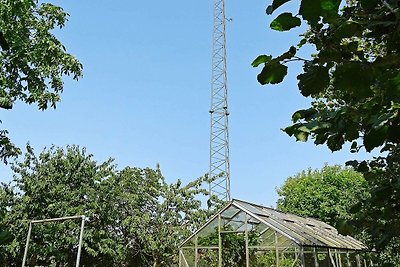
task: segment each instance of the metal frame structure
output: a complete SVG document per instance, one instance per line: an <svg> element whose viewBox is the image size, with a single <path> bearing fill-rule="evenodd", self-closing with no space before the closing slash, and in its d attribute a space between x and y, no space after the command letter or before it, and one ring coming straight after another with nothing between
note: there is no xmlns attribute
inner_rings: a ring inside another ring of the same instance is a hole
<svg viewBox="0 0 400 267"><path fill-rule="evenodd" d="M310 218L301 217L293 214L285 213L258 205L243 201L234 199L224 208L215 215L204 225L179 246L179 267L201 267L246 266L303 267L370 267L374 265L370 259L372 252L368 250L366 246L359 241L349 236L340 235L335 228L323 222Z"/></svg>
<svg viewBox="0 0 400 267"><path fill-rule="evenodd" d="M31 233L33 224L38 224L56 222L62 222L67 220L80 219L81 219L81 223L79 239L77 256L76 261L76 267L79 267L80 261L81 251L83 239L85 216L83 215L79 215L81 216L74 216L55 218L39 220L34 220L30 221L29 226L28 232L25 249L23 258L22 267L25 267L26 262L28 253L28 249L30 240Z"/></svg>
<svg viewBox="0 0 400 267"><path fill-rule="evenodd" d="M227 75L226 52L226 36L225 25L226 21L225 12L225 5L224 0L214 0L213 33L212 68L211 91L211 106L210 110L211 120L210 143L210 164L209 177L214 179L209 186L210 197L215 196L226 201L230 200L230 178L229 155L228 117L229 116L227 94Z"/></svg>

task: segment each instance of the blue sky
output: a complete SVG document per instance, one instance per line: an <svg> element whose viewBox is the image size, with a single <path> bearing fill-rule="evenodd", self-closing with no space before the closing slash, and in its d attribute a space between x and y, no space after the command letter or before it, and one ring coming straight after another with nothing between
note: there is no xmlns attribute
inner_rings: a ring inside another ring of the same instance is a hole
<svg viewBox="0 0 400 267"><path fill-rule="evenodd" d="M186 183L208 172L210 120L209 116L212 36L212 0L132 1L125 0L115 1L63 1L59 0L52 3L60 5L71 15L66 27L55 33L70 52L84 64L84 78L77 82L67 78L62 99L56 110L39 111L35 106L29 106L19 103L10 111L1 111L2 126L10 131L10 136L15 143L23 148L28 141L39 152L45 147L72 144L83 146L100 162L112 156L120 169L126 166L155 167L158 162L166 179L171 183L180 177ZM289 74L284 83L273 86L262 86L257 83L256 76L259 70L251 67L251 61L261 53L277 55L284 52L297 41L302 29L287 33L278 33L267 28L273 17L264 15L268 1L248 1L226 0L226 16L233 19L227 25L229 107L230 115L231 188L233 197L274 207L277 197L275 190L287 177L307 168L320 168L325 164L340 164L357 157L345 151L332 153L324 146L315 146L312 142L300 143L284 134L280 129L289 125L292 113L298 109L307 107L310 100L301 96L297 88L295 76L302 69L298 63L290 65ZM12 177L8 167L0 166L0 181L10 181ZM369 155L357 155L358 159Z"/></svg>

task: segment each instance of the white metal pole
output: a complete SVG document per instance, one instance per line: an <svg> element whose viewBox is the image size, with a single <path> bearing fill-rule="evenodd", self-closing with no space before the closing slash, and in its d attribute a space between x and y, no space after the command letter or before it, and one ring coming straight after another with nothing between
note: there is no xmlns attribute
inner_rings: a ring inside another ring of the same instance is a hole
<svg viewBox="0 0 400 267"><path fill-rule="evenodd" d="M193 266L198 267L198 237L196 234L195 239L195 260L194 264L196 264Z"/></svg>
<svg viewBox="0 0 400 267"><path fill-rule="evenodd" d="M221 230L222 232L221 225L221 216L219 213L218 218L218 234L219 238L218 243L219 250L218 251L218 267L222 267L222 241Z"/></svg>
<svg viewBox="0 0 400 267"><path fill-rule="evenodd" d="M23 258L22 267L24 267L26 262L28 249L31 233L32 226L32 222L30 222L29 225L28 233L26 243L24 254Z"/></svg>
<svg viewBox="0 0 400 267"><path fill-rule="evenodd" d="M246 258L246 267L250 267L249 249L249 244L248 227L248 215L246 212L245 221L245 242Z"/></svg>
<svg viewBox="0 0 400 267"><path fill-rule="evenodd" d="M84 226L85 220L85 216L83 215L80 217L82 218L81 225L79 241L77 257L76 263L76 267L79 267L81 254L81 251L83 239Z"/></svg>
<svg viewBox="0 0 400 267"><path fill-rule="evenodd" d="M275 250L276 262L276 266L279 267L280 260L279 257L278 240L278 236L276 235L278 235L276 231L275 232Z"/></svg>

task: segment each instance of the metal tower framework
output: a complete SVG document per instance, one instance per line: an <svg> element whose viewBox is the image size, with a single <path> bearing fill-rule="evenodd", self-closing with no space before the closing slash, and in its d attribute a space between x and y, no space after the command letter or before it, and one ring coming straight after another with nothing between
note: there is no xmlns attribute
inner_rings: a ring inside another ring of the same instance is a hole
<svg viewBox="0 0 400 267"><path fill-rule="evenodd" d="M211 106L210 110L211 118L210 145L210 164L209 177L219 177L209 184L210 197L214 196L227 201L231 199L230 192L230 177L229 154L228 115L229 117L227 94L227 75L226 52L226 35L225 26L226 22L225 11L225 5L224 0L214 0L213 38L212 65L211 96Z"/></svg>

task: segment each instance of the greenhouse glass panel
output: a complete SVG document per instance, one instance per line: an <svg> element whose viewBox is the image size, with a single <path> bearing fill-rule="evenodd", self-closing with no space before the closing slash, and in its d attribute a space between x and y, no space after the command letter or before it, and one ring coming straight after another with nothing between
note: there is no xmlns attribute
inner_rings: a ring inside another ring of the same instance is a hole
<svg viewBox="0 0 400 267"><path fill-rule="evenodd" d="M199 249L198 254L198 259L197 266L200 267L209 267L218 266L218 249Z"/></svg>

